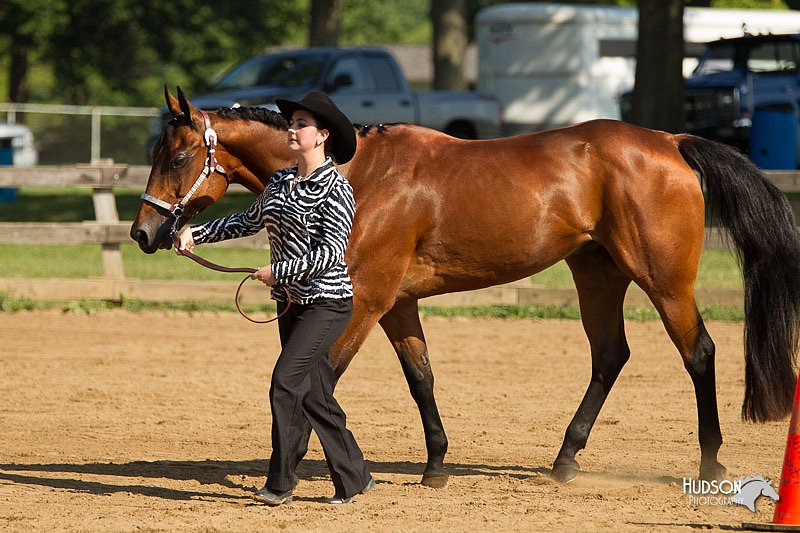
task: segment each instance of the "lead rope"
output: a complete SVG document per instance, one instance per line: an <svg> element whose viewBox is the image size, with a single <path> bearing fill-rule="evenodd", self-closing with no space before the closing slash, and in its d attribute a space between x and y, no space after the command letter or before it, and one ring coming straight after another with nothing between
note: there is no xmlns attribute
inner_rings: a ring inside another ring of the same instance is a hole
<svg viewBox="0 0 800 533"><path fill-rule="evenodd" d="M176 247L176 252L179 254L189 258L201 265L212 270L228 273L249 273L238 285L235 295L235 305L240 314L246 319L257 324L265 324L276 320L285 315L288 311L292 303L291 295L287 287L283 287L287 300L286 308L283 311L273 318L265 320L257 320L252 318L245 313L240 304L239 298L240 292L245 282L249 279L253 279L251 275L257 271L257 269L246 267L227 267L214 263L195 254L187 250L182 250Z"/></svg>

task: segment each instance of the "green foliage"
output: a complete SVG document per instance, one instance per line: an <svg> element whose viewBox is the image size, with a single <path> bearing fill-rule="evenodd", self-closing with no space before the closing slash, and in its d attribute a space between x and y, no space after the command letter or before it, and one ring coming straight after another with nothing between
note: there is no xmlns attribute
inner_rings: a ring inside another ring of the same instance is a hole
<svg viewBox="0 0 800 533"><path fill-rule="evenodd" d="M225 69L274 45L302 45L306 42L310 1L286 2L279 0L230 0L222 3L208 0L40 0L6 0L0 8L0 46L7 52L12 39L22 40L29 46L29 101L103 105L161 106L163 84L180 85L190 94L197 93L205 83ZM342 9L342 45L374 43L425 42L429 39L428 0L386 0L378 6L371 0L352 0ZM0 89L8 95L8 52L0 54Z"/></svg>
<svg viewBox="0 0 800 533"><path fill-rule="evenodd" d="M310 0L287 2L280 0L231 0L224 2L200 0L4 0L0 5L0 97L3 101L9 90L9 52L12 42L24 44L28 50L29 101L102 105L161 106L163 84L180 85L190 94L197 94L205 83L225 69L274 45L302 46L307 40ZM341 45L407 43L428 43L431 37L430 0L350 0L343 2ZM716 0L709 3L715 7L744 8L785 8L789 2L780 0ZM509 0L467 0L467 18L471 27L478 10ZM572 0L571 3L635 6L637 0Z"/></svg>
<svg viewBox="0 0 800 533"><path fill-rule="evenodd" d="M430 0L382 0L378 8L374 0L350 0L345 3L342 15L341 45L349 45L398 43L405 44L419 44L429 42L432 34L431 22L429 18Z"/></svg>
<svg viewBox="0 0 800 533"><path fill-rule="evenodd" d="M473 318L480 317L511 319L528 319L532 318L547 319L580 319L580 311L576 308L561 306L512 306L486 305L471 307L436 307L420 306L420 315L424 317L433 316L450 318L461 317Z"/></svg>
<svg viewBox="0 0 800 533"><path fill-rule="evenodd" d="M11 313L26 310L32 310L45 308L46 304L29 300L25 298L16 298L12 295L4 292L0 292L0 312Z"/></svg>
<svg viewBox="0 0 800 533"><path fill-rule="evenodd" d="M260 52L269 45L301 42L307 22L308 1L286 2L278 0L230 0L222 3L205 0L175 0L168 2L153 0L7 0L0 9L0 42L9 43L11 38L24 39L30 46L31 69L44 64L52 74L47 91L31 89L37 100L65 103L109 105L161 105L162 83L181 84L190 91L214 73L246 57ZM7 55L2 63L7 67Z"/></svg>
<svg viewBox="0 0 800 533"><path fill-rule="evenodd" d="M110 302L102 300L83 299L67 302L62 309L66 313L81 315L88 315L92 316L112 308L113 304Z"/></svg>

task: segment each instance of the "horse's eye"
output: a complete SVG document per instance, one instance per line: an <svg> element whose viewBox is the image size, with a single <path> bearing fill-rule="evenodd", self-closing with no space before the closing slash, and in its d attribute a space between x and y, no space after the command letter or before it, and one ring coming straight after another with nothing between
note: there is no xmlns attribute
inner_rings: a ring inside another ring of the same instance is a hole
<svg viewBox="0 0 800 533"><path fill-rule="evenodd" d="M180 153L173 158L170 165L174 168L178 168L185 165L189 158L184 153Z"/></svg>

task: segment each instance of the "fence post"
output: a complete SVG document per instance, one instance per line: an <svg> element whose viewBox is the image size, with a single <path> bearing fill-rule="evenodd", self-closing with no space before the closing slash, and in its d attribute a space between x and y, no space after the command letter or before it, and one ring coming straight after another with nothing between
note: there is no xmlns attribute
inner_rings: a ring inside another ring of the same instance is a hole
<svg viewBox="0 0 800 533"><path fill-rule="evenodd" d="M103 223L110 223L119 222L119 218L113 188L106 186L94 187L92 191L92 196L96 221ZM121 250L120 244L114 243L102 243L102 254L104 269L104 276L111 279L118 280L124 279L124 274Z"/></svg>
<svg viewBox="0 0 800 533"><path fill-rule="evenodd" d="M91 161L93 165L100 161L101 153L101 119L102 113L100 107L93 107L91 113Z"/></svg>

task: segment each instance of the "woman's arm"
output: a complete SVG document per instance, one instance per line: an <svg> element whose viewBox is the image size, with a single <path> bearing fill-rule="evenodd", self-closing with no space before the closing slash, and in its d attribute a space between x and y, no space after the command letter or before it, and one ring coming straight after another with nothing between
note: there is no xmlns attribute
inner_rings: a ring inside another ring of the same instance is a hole
<svg viewBox="0 0 800 533"><path fill-rule="evenodd" d="M264 205L268 196L266 189L247 210L229 215L191 228L191 235L194 244L210 243L230 239L253 235L264 227Z"/></svg>

